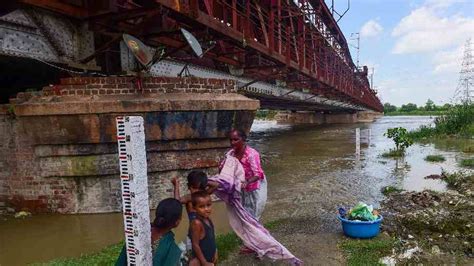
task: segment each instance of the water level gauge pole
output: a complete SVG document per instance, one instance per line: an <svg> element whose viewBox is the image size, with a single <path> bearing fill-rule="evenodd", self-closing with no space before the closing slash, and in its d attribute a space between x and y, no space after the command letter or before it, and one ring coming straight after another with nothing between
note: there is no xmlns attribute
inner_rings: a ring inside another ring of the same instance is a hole
<svg viewBox="0 0 474 266"><path fill-rule="evenodd" d="M356 128L356 155L357 157L360 156L360 128Z"/></svg>
<svg viewBox="0 0 474 266"><path fill-rule="evenodd" d="M371 142L371 130L369 127L367 134L368 132L368 146L370 146Z"/></svg>
<svg viewBox="0 0 474 266"><path fill-rule="evenodd" d="M125 241L128 265L142 265L147 266L152 265L151 236L151 232L148 193L147 167L143 118L139 116L125 116L116 118L117 128L117 135L119 158L123 213L125 237Z"/></svg>

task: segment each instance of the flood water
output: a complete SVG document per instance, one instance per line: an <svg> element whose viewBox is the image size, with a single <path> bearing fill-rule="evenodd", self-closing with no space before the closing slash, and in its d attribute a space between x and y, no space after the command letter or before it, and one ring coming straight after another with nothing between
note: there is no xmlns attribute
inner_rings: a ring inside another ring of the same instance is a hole
<svg viewBox="0 0 474 266"><path fill-rule="evenodd" d="M381 153L393 147L393 142L382 135L388 128L401 126L409 130L431 123L433 119L429 117L383 117L373 123L317 126L300 126L280 125L270 121L255 121L248 143L261 152L264 170L268 179L269 188L268 203L263 219L271 220L297 216L307 212L317 215L328 216L327 223L333 223L333 214L338 206L350 206L361 201L377 206L382 197L381 188L388 185L397 186L404 189L420 191L424 189L441 190L447 189L441 180L423 179L428 175L441 173L443 168L449 171L458 170L457 162L468 155L459 152L463 145L467 145L467 141L451 140L425 144L415 144L407 150L405 159L390 159L380 157ZM10 219L0 222L0 265L22 265L35 262L42 262L61 257L72 257L97 251L106 246L121 241L123 237L122 215L117 213L113 214L79 215L40 215L22 220ZM217 233L224 233L230 230L226 219L225 208L222 203L215 203L213 217ZM355 128L361 128L361 156L355 156ZM447 161L440 163L431 163L424 161L424 157L433 154L443 155ZM187 228L187 219L185 218L176 233L178 240L183 240Z"/></svg>

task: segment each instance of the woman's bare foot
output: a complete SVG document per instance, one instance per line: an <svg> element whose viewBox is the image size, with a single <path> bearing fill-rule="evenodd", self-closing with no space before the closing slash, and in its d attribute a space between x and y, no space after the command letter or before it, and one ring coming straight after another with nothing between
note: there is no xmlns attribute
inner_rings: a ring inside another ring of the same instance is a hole
<svg viewBox="0 0 474 266"><path fill-rule="evenodd" d="M251 254L256 252L251 249L245 246L242 246L239 252L239 254Z"/></svg>

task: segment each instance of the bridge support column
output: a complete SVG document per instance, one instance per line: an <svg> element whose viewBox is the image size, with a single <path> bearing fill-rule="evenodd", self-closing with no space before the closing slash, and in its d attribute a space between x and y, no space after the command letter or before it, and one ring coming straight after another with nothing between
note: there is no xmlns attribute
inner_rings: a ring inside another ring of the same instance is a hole
<svg viewBox="0 0 474 266"><path fill-rule="evenodd" d="M357 115L356 113L352 114L348 113L342 113L338 114L326 114L324 115L326 124L341 124L354 123L358 122L357 119Z"/></svg>
<svg viewBox="0 0 474 266"><path fill-rule="evenodd" d="M278 123L300 124L323 124L324 122L324 114L320 113L312 112L280 112L276 115L275 119L276 119Z"/></svg>
<svg viewBox="0 0 474 266"><path fill-rule="evenodd" d="M370 111L361 111L357 113L357 118L358 122L366 123L370 123L383 116L383 113L376 112Z"/></svg>
<svg viewBox="0 0 474 266"><path fill-rule="evenodd" d="M188 78L143 78L143 91L137 91L133 77L108 77L104 78L73 78L61 80L61 84L46 88L41 92L18 93L17 97L11 100L9 107L0 106L0 129L5 145L0 145L0 164L3 168L0 176L0 206L5 204L17 210L27 210L31 212L87 213L120 211L120 174L118 163L115 117L125 115L135 115L144 117L150 206L154 207L161 199L172 196L171 177L178 176L184 179L191 169L200 169L210 174L216 174L218 163L230 146L226 135L230 129L236 127L249 132L259 102L238 94L235 82L231 80Z"/></svg>

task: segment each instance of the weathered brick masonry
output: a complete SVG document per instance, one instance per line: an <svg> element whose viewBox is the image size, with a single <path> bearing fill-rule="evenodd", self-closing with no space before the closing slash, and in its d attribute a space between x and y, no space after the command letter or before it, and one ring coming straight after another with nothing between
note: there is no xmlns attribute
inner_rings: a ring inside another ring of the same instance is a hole
<svg viewBox="0 0 474 266"><path fill-rule="evenodd" d="M0 202L4 202L18 210L23 209L36 212L84 213L89 212L108 212L120 210L120 186L115 131L115 117L119 115L140 115L144 117L147 146L148 172L151 206L155 206L160 199L171 195L170 178L174 176L184 177L192 169L202 169L211 173L215 171L218 162L228 147L226 134L233 126L249 130L259 101L251 100L236 93L236 84L230 80L187 78L163 78L152 77L143 79L143 91L137 91L133 78L127 77L108 77L104 78L64 78L59 85L44 88L41 92L19 93L9 106L3 106L0 110L0 131L2 138L0 149Z"/></svg>

